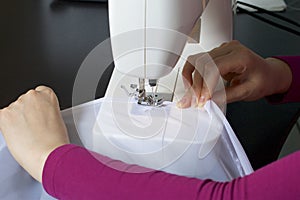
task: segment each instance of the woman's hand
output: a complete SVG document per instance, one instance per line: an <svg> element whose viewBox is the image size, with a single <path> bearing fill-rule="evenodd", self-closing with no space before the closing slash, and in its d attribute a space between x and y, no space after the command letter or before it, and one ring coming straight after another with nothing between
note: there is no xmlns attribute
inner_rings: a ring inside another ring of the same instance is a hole
<svg viewBox="0 0 300 200"><path fill-rule="evenodd" d="M0 129L4 137L10 151L18 163L36 179L41 182L42 180L42 173L45 162L49 154L56 148L61 145L69 143L67 132L65 125L60 114L59 104L56 95L50 88L44 86L39 86L34 90L30 90L25 95L20 96L18 100L11 104L6 108L0 110Z"/></svg>
<svg viewBox="0 0 300 200"><path fill-rule="evenodd" d="M185 80L183 80L188 91L178 104L179 107L184 108L194 105L202 106L207 100L212 98L215 93L216 82L221 77L228 82L225 88L227 103L243 100L248 101L256 100L269 95L286 92L290 86L292 79L291 71L288 65L284 62L275 58L268 58L264 59L253 52L241 44L237 41L233 41L231 42L222 44L220 47L214 49L206 54L201 53L189 57L188 61L185 65L182 73ZM215 67L219 70L214 70Z"/></svg>

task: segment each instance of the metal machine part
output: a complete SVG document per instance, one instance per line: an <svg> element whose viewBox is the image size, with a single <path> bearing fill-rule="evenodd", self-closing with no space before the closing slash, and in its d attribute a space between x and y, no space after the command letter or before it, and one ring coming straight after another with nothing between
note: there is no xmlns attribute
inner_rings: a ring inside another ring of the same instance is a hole
<svg viewBox="0 0 300 200"><path fill-rule="evenodd" d="M172 100L169 98L173 95L171 94L167 94L157 93L156 90L157 84L157 80L153 79L151 79L149 80L149 84L152 89L152 91L149 95L149 93L146 93L145 84L145 79L141 78L139 78L139 84L130 84L130 91L123 85L121 85L121 87L126 93L129 97L134 97L137 101L137 103L141 105L157 107L162 106L165 100L164 96L168 97L165 99L170 100Z"/></svg>
<svg viewBox="0 0 300 200"><path fill-rule="evenodd" d="M155 87L157 84L157 79L149 79L149 84L151 87Z"/></svg>

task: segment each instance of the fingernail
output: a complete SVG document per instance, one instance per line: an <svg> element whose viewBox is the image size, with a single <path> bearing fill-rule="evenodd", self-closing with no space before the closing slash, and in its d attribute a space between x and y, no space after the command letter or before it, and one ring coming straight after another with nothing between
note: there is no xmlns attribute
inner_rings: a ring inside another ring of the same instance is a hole
<svg viewBox="0 0 300 200"><path fill-rule="evenodd" d="M186 105L187 99L186 98L182 98L178 103L177 101L177 107L182 108Z"/></svg>
<svg viewBox="0 0 300 200"><path fill-rule="evenodd" d="M191 106L193 107L197 107L198 103L196 96L192 96Z"/></svg>
<svg viewBox="0 0 300 200"><path fill-rule="evenodd" d="M199 98L198 107L203 107L205 103L205 96L202 96Z"/></svg>

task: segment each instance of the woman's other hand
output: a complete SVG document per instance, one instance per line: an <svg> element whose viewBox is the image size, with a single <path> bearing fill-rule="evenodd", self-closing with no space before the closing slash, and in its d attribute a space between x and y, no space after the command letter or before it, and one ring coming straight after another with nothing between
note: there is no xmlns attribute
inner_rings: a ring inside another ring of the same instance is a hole
<svg viewBox="0 0 300 200"><path fill-rule="evenodd" d="M0 111L0 129L4 137L10 151L18 163L37 180L41 182L44 164L49 154L56 148L64 144L69 143L69 141L66 128L61 116L58 101L56 95L50 88L43 86L38 86L35 90L31 90L19 97L19 99Z"/></svg>

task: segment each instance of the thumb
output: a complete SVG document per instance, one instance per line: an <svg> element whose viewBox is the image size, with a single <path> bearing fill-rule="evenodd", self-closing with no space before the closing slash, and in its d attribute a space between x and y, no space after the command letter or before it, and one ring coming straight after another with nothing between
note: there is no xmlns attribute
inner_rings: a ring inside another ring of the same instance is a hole
<svg viewBox="0 0 300 200"><path fill-rule="evenodd" d="M230 103L238 101L245 100L251 93L251 86L249 82L245 82L245 83L237 85L227 87L225 90L226 91L226 95L227 103Z"/></svg>

